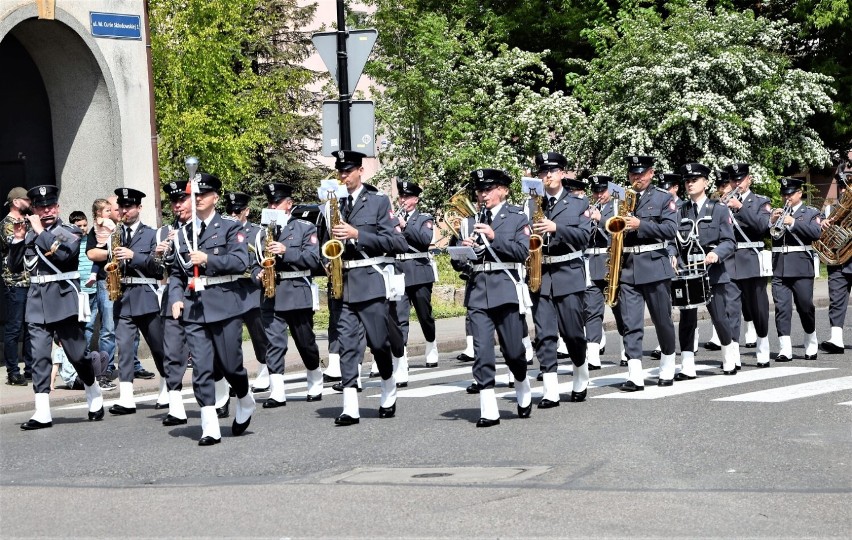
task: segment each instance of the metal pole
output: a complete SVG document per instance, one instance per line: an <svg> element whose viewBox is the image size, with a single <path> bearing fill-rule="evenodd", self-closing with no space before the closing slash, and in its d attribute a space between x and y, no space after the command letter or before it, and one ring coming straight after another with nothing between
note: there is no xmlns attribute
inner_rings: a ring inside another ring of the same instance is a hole
<svg viewBox="0 0 852 540"><path fill-rule="evenodd" d="M347 35L345 15L345 0L337 0L337 66L339 97L339 149L344 150L351 150L350 117L351 96L348 81L348 60L346 42Z"/></svg>

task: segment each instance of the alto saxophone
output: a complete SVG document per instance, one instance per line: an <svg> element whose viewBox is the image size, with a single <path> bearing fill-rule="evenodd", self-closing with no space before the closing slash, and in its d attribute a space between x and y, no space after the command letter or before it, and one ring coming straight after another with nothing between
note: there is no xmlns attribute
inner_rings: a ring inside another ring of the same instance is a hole
<svg viewBox="0 0 852 540"><path fill-rule="evenodd" d="M529 279L529 288L531 292L537 292L541 289L542 266L542 255L543 239L541 235L531 233L529 241L530 252L526 262L526 266ZM543 198L533 190L530 194L529 202L531 209L531 219L532 223L537 223L545 218L541 203Z"/></svg>
<svg viewBox="0 0 852 540"><path fill-rule="evenodd" d="M110 301L115 301L121 298L123 293L121 282L123 277L123 266L120 262L115 260L115 251L122 246L120 235L121 228L124 222L120 220L113 231L110 238L111 245L110 250L110 261L105 265L104 269L106 273L106 287Z"/></svg>
<svg viewBox="0 0 852 540"><path fill-rule="evenodd" d="M611 241L606 266L607 272L605 278L607 284L604 290L605 302L610 307L616 306L618 302L617 296L622 266L622 255L624 236L626 225L625 217L629 217L634 210L637 202L637 192L629 188L625 192L625 199L621 202L614 198L614 215L605 222L604 227L611 236Z"/></svg>
<svg viewBox="0 0 852 540"><path fill-rule="evenodd" d="M276 283L275 264L275 257L270 250L269 244L275 240L276 221L272 220L267 226L265 242L265 246L261 263L261 281L264 291L264 297L271 298L275 296Z"/></svg>
<svg viewBox="0 0 852 540"><path fill-rule="evenodd" d="M330 296L334 299L341 299L343 296L343 280L342 255L344 250L344 246L342 242L331 237L322 247L322 255L329 260L326 269L331 289ZM337 197L335 191L329 191L328 203L329 205L329 222L328 227L330 236L333 228L341 224L341 221Z"/></svg>

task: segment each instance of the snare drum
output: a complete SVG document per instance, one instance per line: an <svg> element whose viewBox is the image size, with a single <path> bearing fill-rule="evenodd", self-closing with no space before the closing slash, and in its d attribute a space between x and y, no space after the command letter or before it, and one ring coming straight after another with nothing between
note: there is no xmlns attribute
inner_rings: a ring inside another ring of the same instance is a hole
<svg viewBox="0 0 852 540"><path fill-rule="evenodd" d="M672 279L671 288L672 306L681 309L690 309L699 307L708 303L711 295L711 291L708 274L706 272L701 274L696 274L677 276Z"/></svg>

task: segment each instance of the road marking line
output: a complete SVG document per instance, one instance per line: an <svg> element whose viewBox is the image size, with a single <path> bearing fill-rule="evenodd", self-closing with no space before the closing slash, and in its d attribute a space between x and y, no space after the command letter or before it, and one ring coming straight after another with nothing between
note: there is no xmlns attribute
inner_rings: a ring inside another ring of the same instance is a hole
<svg viewBox="0 0 852 540"><path fill-rule="evenodd" d="M775 403L782 402L829 393L852 389L852 376L848 376L805 383L758 391L722 398L715 399L714 401L756 402Z"/></svg>

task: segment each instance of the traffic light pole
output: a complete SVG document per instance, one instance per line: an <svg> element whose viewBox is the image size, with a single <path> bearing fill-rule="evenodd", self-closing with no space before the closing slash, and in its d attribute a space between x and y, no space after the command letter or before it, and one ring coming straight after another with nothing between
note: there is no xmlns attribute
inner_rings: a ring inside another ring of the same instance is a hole
<svg viewBox="0 0 852 540"><path fill-rule="evenodd" d="M344 150L351 150L350 109L352 96L350 93L348 77L347 33L345 15L345 5L344 0L337 0L337 65L339 97L339 149Z"/></svg>

